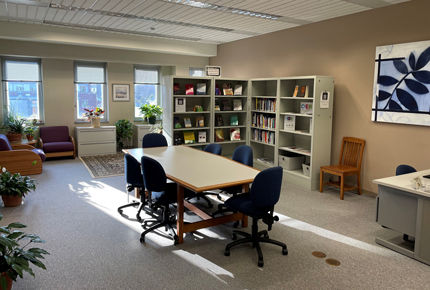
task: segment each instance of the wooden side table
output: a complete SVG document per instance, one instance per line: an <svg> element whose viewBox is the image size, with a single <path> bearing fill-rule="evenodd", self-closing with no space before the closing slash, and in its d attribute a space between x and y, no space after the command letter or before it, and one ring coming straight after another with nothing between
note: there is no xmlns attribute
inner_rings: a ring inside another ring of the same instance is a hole
<svg viewBox="0 0 430 290"><path fill-rule="evenodd" d="M35 148L35 145L38 141L39 140L35 140L29 141L25 139L20 140L22 141L16 141L10 142L11 145L13 149L25 149L29 148L26 146L22 146L27 148L23 148L20 146L25 145L29 145Z"/></svg>

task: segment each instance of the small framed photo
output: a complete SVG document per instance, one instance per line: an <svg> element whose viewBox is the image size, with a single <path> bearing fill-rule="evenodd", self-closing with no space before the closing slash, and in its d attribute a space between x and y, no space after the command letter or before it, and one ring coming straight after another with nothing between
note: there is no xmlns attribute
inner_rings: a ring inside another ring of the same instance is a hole
<svg viewBox="0 0 430 290"><path fill-rule="evenodd" d="M112 89L113 100L111 101L130 101L130 85L128 84L113 84L113 91Z"/></svg>

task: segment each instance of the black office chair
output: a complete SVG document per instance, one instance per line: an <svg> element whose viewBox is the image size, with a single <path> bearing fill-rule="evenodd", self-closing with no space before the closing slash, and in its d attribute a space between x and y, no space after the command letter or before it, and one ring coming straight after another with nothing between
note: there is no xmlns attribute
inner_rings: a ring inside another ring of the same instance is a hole
<svg viewBox="0 0 430 290"><path fill-rule="evenodd" d="M166 230L169 230L176 246L179 242L179 238L176 234L173 226L176 222L175 217L170 215L169 205L177 201L177 183L167 183L167 180L165 172L163 168L159 162L151 158L144 156L141 159L142 172L145 185L148 192L148 197L151 201L153 207L158 207L162 209L162 220L150 219L145 219L142 226L145 230L141 235L140 242L144 243L146 234L156 229L164 226ZM151 222L152 223L151 227L147 228L147 224Z"/></svg>
<svg viewBox="0 0 430 290"><path fill-rule="evenodd" d="M124 164L126 185L127 195L127 204L119 207L118 210L119 213L122 214L124 208L131 207L139 206L136 216L137 219L140 223L142 220L140 214L146 203L145 196L145 188L141 171L140 163L133 157L129 154L124 154ZM136 188L140 190L140 201L134 201L131 203L129 203L129 193Z"/></svg>
<svg viewBox="0 0 430 290"><path fill-rule="evenodd" d="M208 204L208 208L212 208L214 206L213 205L210 200L206 195L216 195L220 200L220 197L218 193L214 192L206 192L196 193L188 191L185 193L189 195L186 199L188 202L190 199L197 198L198 201L200 198L204 199L207 203ZM219 155L221 155L222 150L222 146L219 144L212 143L207 145L206 145L203 151L214 154Z"/></svg>
<svg viewBox="0 0 430 290"><path fill-rule="evenodd" d="M251 147L247 145L241 145L236 148L233 153L232 160L236 161L248 166L253 167L253 152ZM222 189L222 192L234 196L238 194L238 193L242 193L242 186L240 185L238 186L234 186ZM218 215L218 214L231 211L231 210L225 208L224 204L219 204L218 206L218 210L213 213L212 216ZM239 222L235 222L235 227L239 225Z"/></svg>
<svg viewBox="0 0 430 290"><path fill-rule="evenodd" d="M168 146L167 140L166 139L164 135L157 133L147 133L149 134L145 134L142 140L142 148L146 148L159 147Z"/></svg>
<svg viewBox="0 0 430 290"><path fill-rule="evenodd" d="M262 250L261 252L260 242L274 244L282 247L282 254L287 256L288 252L287 247L284 243L270 239L268 233L271 229L274 222L279 220L278 216L273 216L274 209L274 205L278 202L280 195L282 183L283 169L278 166L261 171L255 178L249 194L239 194L228 199L224 204L228 208L233 211L241 212L246 215L252 217L252 233L250 234L245 232L234 230L232 236L233 242L227 245L225 249L225 256L229 256L231 248L240 244L251 242L253 248L256 248L258 255L258 266L262 268L264 264ZM258 221L260 218L268 226L268 230L258 231ZM238 234L246 237L236 241Z"/></svg>
<svg viewBox="0 0 430 290"><path fill-rule="evenodd" d="M417 172L417 171L414 167L407 165L403 165L405 164L397 166L396 171L396 176L410 173ZM408 241L409 241L409 236L406 234L403 235L403 240Z"/></svg>

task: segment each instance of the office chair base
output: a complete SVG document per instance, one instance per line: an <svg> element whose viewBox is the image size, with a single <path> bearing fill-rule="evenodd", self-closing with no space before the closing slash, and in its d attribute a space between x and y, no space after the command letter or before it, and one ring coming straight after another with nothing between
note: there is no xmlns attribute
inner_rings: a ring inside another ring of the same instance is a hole
<svg viewBox="0 0 430 290"><path fill-rule="evenodd" d="M173 225L177 223L176 222L175 216L170 214L168 207L167 208L163 208L162 215L162 220L150 219L144 220L142 226L145 230L141 235L140 240L141 244L145 242L145 235L150 232L155 230L156 229L161 227L165 227L166 232L168 229L174 242L174 246L179 244L179 238L176 234ZM150 227L146 229L146 226L148 222L158 222Z"/></svg>
<svg viewBox="0 0 430 290"><path fill-rule="evenodd" d="M122 215L123 213L123 209L129 207L134 207L139 206L136 216L136 218L138 222L142 222L142 217L141 219L140 214L143 209L145 205L144 203L137 201L136 201L129 204L121 206L118 209L118 213Z"/></svg>
<svg viewBox="0 0 430 290"><path fill-rule="evenodd" d="M198 201L201 198L206 201L208 205L206 206L209 208L213 208L213 205L209 198L205 197L207 196L201 195L196 194L196 195L191 196L185 199L188 201L191 199L196 198Z"/></svg>

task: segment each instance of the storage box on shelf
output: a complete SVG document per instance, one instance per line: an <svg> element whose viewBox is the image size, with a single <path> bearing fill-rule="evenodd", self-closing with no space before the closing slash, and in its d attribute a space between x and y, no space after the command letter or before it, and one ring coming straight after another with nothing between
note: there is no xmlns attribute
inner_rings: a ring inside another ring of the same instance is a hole
<svg viewBox="0 0 430 290"><path fill-rule="evenodd" d="M169 144L174 145L180 143L191 146L196 146L202 148L211 142L212 131L212 107L213 101L212 97L214 89L213 78L207 77L185 77L167 76L163 78L163 102L164 106L163 113L163 132L167 139ZM205 132L206 138L206 142L199 142L199 132ZM190 139L192 136L195 141L192 143L185 144L185 138ZM186 123L190 125L190 127L186 127Z"/></svg>
<svg viewBox="0 0 430 290"><path fill-rule="evenodd" d="M142 140L144 135L149 133L150 129L151 129L151 125L147 124L134 124L133 127L133 146L136 148L142 148Z"/></svg>
<svg viewBox="0 0 430 290"><path fill-rule="evenodd" d="M239 146L247 143L248 133L248 108L249 84L248 80L242 79L215 78L215 84L214 97L215 99L213 108L214 112L214 142L222 145L222 155L227 156L232 156L235 149ZM225 141L220 141L219 136L221 130ZM231 88L230 93L224 89L226 87Z"/></svg>
<svg viewBox="0 0 430 290"><path fill-rule="evenodd" d="M76 127L75 131L76 135L77 149L77 154L80 156L96 155L115 154L116 152L116 126L102 126L98 128L86 127Z"/></svg>

